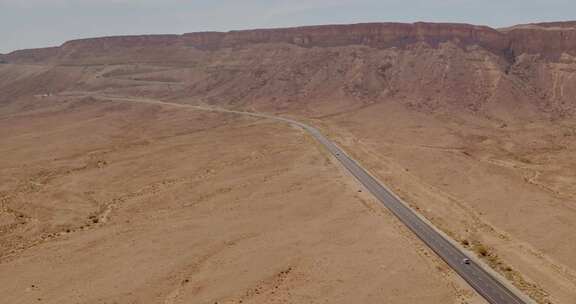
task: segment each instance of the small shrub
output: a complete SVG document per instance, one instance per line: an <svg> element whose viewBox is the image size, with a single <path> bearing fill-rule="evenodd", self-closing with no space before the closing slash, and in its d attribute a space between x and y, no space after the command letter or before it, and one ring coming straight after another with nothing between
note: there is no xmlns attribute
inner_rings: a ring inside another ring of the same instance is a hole
<svg viewBox="0 0 576 304"><path fill-rule="evenodd" d="M482 245L477 245L475 250L476 250L477 253L484 257L488 256L489 254L489 252L487 248Z"/></svg>

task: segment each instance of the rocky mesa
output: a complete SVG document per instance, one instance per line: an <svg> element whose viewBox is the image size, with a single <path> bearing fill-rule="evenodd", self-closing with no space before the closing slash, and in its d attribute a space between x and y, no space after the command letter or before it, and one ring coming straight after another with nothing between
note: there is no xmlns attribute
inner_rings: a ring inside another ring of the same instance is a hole
<svg viewBox="0 0 576 304"><path fill-rule="evenodd" d="M106 37L69 41L58 47L16 51L0 57L6 63L52 66L61 71L74 67L94 67L93 71L76 69L74 73L84 75L81 81L68 84L67 88L81 91L106 89L112 93L171 98L187 97L211 103L233 103L237 106L262 106L276 110L306 104L331 101L329 106L334 111L382 101L398 100L423 111L442 109L448 105L490 115L504 107L520 114L520 109L530 108L557 116L576 114L576 106L572 98L576 84L570 74L576 71L576 27L574 22L563 22L521 25L500 29L466 24L417 22L412 24L400 23L374 23L343 25L330 25L220 32L204 32L179 35L153 35ZM183 68L179 71L163 72L161 67ZM38 91L59 91L53 88L38 86ZM40 75L41 79L54 79L52 70L50 76ZM145 89L138 80L147 80ZM142 65L155 66L143 70Z"/></svg>
<svg viewBox="0 0 576 304"><path fill-rule="evenodd" d="M364 45L377 48L400 48L417 43L425 43L431 46L436 46L440 43L450 41L462 47L476 45L500 55L530 53L538 53L548 57L557 57L564 52L573 53L576 49L576 28L573 22L544 23L519 26L499 30L484 26L450 23L429 23L419 22L414 24L400 23L371 23L361 24L309 26L290 28L247 30L224 32L202 32L179 35L150 35L107 37L75 40L67 42L59 47L17 51L0 57L9 62L36 62L44 60L65 60L71 54L129 48L180 47L191 47L203 50L215 50L243 46L251 44L280 43L297 45L303 47L331 47L353 45Z"/></svg>

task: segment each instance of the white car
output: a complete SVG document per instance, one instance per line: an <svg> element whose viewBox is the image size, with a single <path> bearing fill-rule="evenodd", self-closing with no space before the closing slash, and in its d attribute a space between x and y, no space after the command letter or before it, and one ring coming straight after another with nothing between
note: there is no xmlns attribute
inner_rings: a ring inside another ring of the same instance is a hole
<svg viewBox="0 0 576 304"><path fill-rule="evenodd" d="M464 258L462 261L463 264L469 265L471 262L469 258Z"/></svg>

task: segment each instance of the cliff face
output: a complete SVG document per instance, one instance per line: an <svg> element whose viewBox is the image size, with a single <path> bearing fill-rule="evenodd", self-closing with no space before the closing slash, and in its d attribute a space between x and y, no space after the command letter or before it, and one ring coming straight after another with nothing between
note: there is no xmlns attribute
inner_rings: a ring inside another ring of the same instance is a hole
<svg viewBox="0 0 576 304"><path fill-rule="evenodd" d="M576 28L576 21L563 21L559 22L552 22L538 23L532 25L545 28Z"/></svg>
<svg viewBox="0 0 576 304"><path fill-rule="evenodd" d="M48 48L44 48L21 50L15 51L8 54L0 55L0 60L4 60L6 62L14 62L35 63L46 62L51 60L55 58L60 53L61 49L60 47L50 47Z"/></svg>
<svg viewBox="0 0 576 304"><path fill-rule="evenodd" d="M84 52L91 53L102 51L111 51L128 48L187 47L192 47L203 50L216 50L225 48L238 47L254 44L275 43L291 44L303 47L331 47L353 45L364 45L377 48L405 47L417 43L425 43L435 47L440 43L450 41L463 47L473 45L477 45L497 53L505 52L510 44L507 37L501 33L488 27L461 24L421 23L410 24L396 23L374 23L368 24L313 26L281 29L268 29L224 32L210 32L192 33L181 35L155 35L112 37L95 38L70 41L57 48L20 51L7 55L8 60L15 61L27 61L41 59L64 59L72 53L76 54Z"/></svg>
<svg viewBox="0 0 576 304"><path fill-rule="evenodd" d="M396 23L378 23L342 25L313 26L279 29L268 29L222 32L210 32L190 33L182 35L153 35L108 37L76 40L64 43L62 47L19 51L4 56L6 61L27 62L37 62L45 60L64 60L72 55L81 56L84 52L88 55L100 52L111 52L128 48L160 48L191 47L201 50L208 50L212 51L227 48L239 47L254 44L279 43L296 45L302 47L332 47L352 45L363 45L376 48L401 48L418 43L425 43L435 48L442 42L451 42L462 47L478 46L500 55L513 54L518 56L525 53L539 54L547 58L557 58L563 53L576 53L576 22L556 22L513 27L509 29L500 31L488 27L462 24L438 23L416 23L412 24Z"/></svg>
<svg viewBox="0 0 576 304"><path fill-rule="evenodd" d="M550 59L558 59L563 53L576 54L576 28L564 26L559 28L562 24L557 25L539 26L513 29L507 32L506 34L510 41L510 49L517 55L526 54L538 54Z"/></svg>
<svg viewBox="0 0 576 304"><path fill-rule="evenodd" d="M70 51L102 49L102 50L127 47L167 47L177 45L180 37L179 35L142 35L140 36L127 36L107 37L73 40L65 43L61 46L62 52Z"/></svg>
<svg viewBox="0 0 576 304"><path fill-rule="evenodd" d="M187 45L207 49L214 49L239 46L257 43L286 43L306 47L330 47L352 45L365 45L378 48L402 47L412 43L423 42L435 46L442 42L453 41L463 46L476 44L494 51L504 51L508 46L506 39L502 34L492 28L459 24L443 24L421 23L410 24L394 23L375 23L371 24L315 26L281 29L234 31L226 33L192 33L183 35L183 39Z"/></svg>

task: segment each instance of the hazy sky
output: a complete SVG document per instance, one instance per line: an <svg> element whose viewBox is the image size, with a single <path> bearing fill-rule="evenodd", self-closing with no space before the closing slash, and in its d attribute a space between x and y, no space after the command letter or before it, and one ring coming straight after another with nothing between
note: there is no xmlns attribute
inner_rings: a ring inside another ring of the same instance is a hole
<svg viewBox="0 0 576 304"><path fill-rule="evenodd" d="M272 0L268 1L260 0L106 0L0 0L0 54L17 49L58 45L70 39L114 35L158 33L180 33L209 30L224 30L321 24L398 21L403 22L426 21L447 21L489 25L497 27L530 22L576 19L576 0Z"/></svg>

